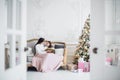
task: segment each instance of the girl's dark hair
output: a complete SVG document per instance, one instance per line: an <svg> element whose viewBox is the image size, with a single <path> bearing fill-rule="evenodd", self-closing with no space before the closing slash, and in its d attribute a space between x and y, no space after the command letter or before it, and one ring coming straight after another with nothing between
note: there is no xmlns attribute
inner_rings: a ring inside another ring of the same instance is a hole
<svg viewBox="0 0 120 80"><path fill-rule="evenodd" d="M52 45L51 41L48 41L49 45L48 48L51 48L52 46Z"/></svg>
<svg viewBox="0 0 120 80"><path fill-rule="evenodd" d="M36 54L36 50L35 46L38 44L41 44L45 39L43 38L39 38L39 39L35 45L34 46L34 56Z"/></svg>

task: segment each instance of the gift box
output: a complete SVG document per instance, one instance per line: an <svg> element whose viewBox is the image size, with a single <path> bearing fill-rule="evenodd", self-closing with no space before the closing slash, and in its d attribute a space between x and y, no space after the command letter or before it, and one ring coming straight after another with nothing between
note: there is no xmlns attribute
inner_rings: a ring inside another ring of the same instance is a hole
<svg viewBox="0 0 120 80"><path fill-rule="evenodd" d="M73 71L78 69L76 64L68 64L67 67L68 70Z"/></svg>
<svg viewBox="0 0 120 80"><path fill-rule="evenodd" d="M90 62L85 62L84 65L84 72L90 72Z"/></svg>
<svg viewBox="0 0 120 80"><path fill-rule="evenodd" d="M84 69L84 62L78 62L78 69Z"/></svg>
<svg viewBox="0 0 120 80"><path fill-rule="evenodd" d="M78 62L78 71L81 72L89 72L90 70L90 62Z"/></svg>

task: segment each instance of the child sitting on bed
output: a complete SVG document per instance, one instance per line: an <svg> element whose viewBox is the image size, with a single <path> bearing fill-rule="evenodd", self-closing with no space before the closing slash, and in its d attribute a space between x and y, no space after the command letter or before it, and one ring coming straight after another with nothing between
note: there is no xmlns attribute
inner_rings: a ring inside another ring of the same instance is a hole
<svg viewBox="0 0 120 80"><path fill-rule="evenodd" d="M55 53L55 50L52 48L47 48L45 51L48 53Z"/></svg>
<svg viewBox="0 0 120 80"><path fill-rule="evenodd" d="M52 43L49 41L47 41L47 44L49 44L48 48L44 50L48 53L55 53L55 51L52 47Z"/></svg>

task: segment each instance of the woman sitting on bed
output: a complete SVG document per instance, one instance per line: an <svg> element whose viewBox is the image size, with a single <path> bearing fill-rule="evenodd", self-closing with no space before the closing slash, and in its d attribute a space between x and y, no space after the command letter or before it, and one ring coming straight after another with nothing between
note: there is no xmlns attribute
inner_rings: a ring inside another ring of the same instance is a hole
<svg viewBox="0 0 120 80"><path fill-rule="evenodd" d="M47 48L51 48L52 46L50 41L45 41L45 39L44 38L40 38L36 44L35 45L35 52L39 54L44 54L48 51L46 51Z"/></svg>
<svg viewBox="0 0 120 80"><path fill-rule="evenodd" d="M32 64L35 68L36 67L37 70L43 72L53 71L58 69L60 67L63 57L59 56L55 54L47 54L49 53L53 53L55 52L51 50L53 49L49 49L53 46L51 46L51 42L49 41L45 41L45 39L44 38L40 38L36 44L35 47L35 51L36 53L32 60Z"/></svg>

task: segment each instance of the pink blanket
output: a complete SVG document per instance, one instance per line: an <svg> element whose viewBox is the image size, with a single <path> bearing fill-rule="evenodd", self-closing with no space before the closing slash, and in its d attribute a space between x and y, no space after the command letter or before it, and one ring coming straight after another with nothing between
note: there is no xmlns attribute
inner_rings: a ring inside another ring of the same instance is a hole
<svg viewBox="0 0 120 80"><path fill-rule="evenodd" d="M58 69L60 67L63 57L56 54L51 54L53 53L49 54L51 53L48 54L48 53L44 54L37 54L33 57L32 61L32 65L35 67L36 67L37 70L43 72L53 71Z"/></svg>

